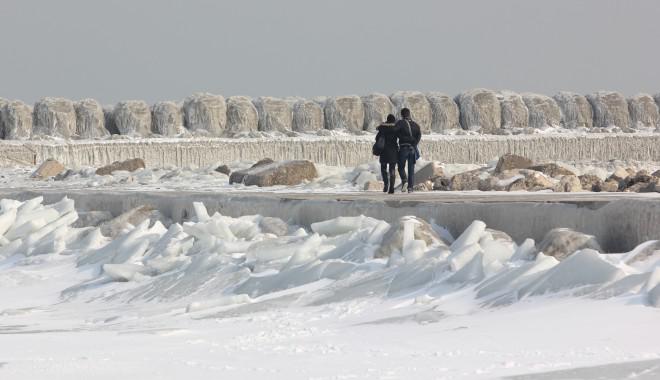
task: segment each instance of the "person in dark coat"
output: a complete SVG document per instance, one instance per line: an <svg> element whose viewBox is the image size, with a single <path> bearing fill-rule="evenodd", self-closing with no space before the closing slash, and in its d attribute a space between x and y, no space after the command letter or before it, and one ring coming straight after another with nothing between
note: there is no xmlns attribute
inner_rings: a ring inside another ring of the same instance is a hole
<svg viewBox="0 0 660 380"><path fill-rule="evenodd" d="M421 139L421 130L418 124L412 120L409 108L402 108L401 113L402 119L397 122L395 126L399 146L398 161L398 168L402 183L402 191L405 191L405 185L407 181L407 190L410 194L413 190L417 146ZM406 166L407 168L407 177L406 174Z"/></svg>
<svg viewBox="0 0 660 380"><path fill-rule="evenodd" d="M395 116L391 114L388 114L386 122L377 127L376 142L379 138L384 137L385 145L380 157L381 174L383 179L384 185L383 192L394 193L395 171L396 164L398 160L398 152L397 135L395 127Z"/></svg>

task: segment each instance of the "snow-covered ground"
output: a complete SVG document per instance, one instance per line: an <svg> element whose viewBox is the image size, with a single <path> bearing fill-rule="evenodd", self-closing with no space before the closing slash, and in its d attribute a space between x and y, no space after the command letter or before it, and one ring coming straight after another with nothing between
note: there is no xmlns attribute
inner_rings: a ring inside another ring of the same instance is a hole
<svg viewBox="0 0 660 380"><path fill-rule="evenodd" d="M392 224L368 217L346 217L316 223L306 228L255 215L234 218L208 213L203 205L197 203L191 221L167 227L146 221L103 237L98 228L72 228L77 216L74 203L66 199L46 207L37 199L25 202L3 200L0 207L0 376L10 379L225 378L348 379L487 379L571 368L648 361L644 363L589 369L582 378L606 378L623 370L629 378L656 378L660 359L660 273L660 255L655 242L647 242L627 253L607 256L586 248L561 261L536 251L534 240L515 241L477 221L456 237L441 226L412 217Z"/></svg>

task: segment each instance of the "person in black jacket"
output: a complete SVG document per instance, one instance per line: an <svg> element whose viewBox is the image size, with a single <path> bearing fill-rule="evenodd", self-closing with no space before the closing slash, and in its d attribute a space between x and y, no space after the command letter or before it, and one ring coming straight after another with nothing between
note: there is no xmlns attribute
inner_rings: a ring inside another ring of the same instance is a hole
<svg viewBox="0 0 660 380"><path fill-rule="evenodd" d="M405 191L405 185L407 180L407 190L410 194L413 190L414 182L414 176L417 146L421 139L421 130L418 124L412 120L410 110L404 107L401 111L402 119L397 122L395 126L399 146L398 163L398 168L402 183L402 191ZM406 162L408 174L406 177Z"/></svg>
<svg viewBox="0 0 660 380"><path fill-rule="evenodd" d="M395 127L395 116L391 114L388 114L386 122L377 127L376 142L379 138L384 137L385 145L380 157L381 174L384 184L383 192L394 193L395 171L396 164L398 160L398 154L397 135Z"/></svg>

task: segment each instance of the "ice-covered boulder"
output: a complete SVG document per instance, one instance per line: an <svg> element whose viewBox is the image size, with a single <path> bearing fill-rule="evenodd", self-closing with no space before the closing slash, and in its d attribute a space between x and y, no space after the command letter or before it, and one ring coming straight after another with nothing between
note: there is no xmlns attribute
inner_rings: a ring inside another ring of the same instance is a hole
<svg viewBox="0 0 660 380"><path fill-rule="evenodd" d="M261 187L281 185L291 186L300 184L305 181L310 181L317 177L318 173L315 166L311 161L303 160L295 160L291 161L283 161L257 166L242 172L242 175L240 179L242 183L248 186L257 186ZM238 178L233 175L238 173L233 173L230 177L230 183L238 182Z"/></svg>
<svg viewBox="0 0 660 380"><path fill-rule="evenodd" d="M289 103L283 99L271 97L259 97L253 100L253 102L259 115L258 128L261 131L272 132L276 131L283 132L287 132L292 130L293 115L291 107Z"/></svg>
<svg viewBox="0 0 660 380"><path fill-rule="evenodd" d="M5 98L0 98L0 139L4 139L5 137L5 129L4 122L2 114L4 111L4 107L9 103L8 100L4 99Z"/></svg>
<svg viewBox="0 0 660 380"><path fill-rule="evenodd" d="M174 136L182 134L184 130L183 114L180 106L173 102L169 101L162 101L154 104L151 109L152 115L152 132L164 136Z"/></svg>
<svg viewBox="0 0 660 380"><path fill-rule="evenodd" d="M21 101L17 100L7 102L0 110L0 116L4 130L4 134L3 138L7 140L20 140L29 139L32 135L33 120L32 113L33 115L32 108Z"/></svg>
<svg viewBox="0 0 660 380"><path fill-rule="evenodd" d="M185 99L183 107L184 113L185 127L192 132L205 134L211 136L221 136L224 132L226 124L227 112L224 96L207 93L196 93Z"/></svg>
<svg viewBox="0 0 660 380"><path fill-rule="evenodd" d="M104 106L103 109L105 125L106 130L111 134L114 135L119 135L119 131L117 128L114 117L114 107L112 106Z"/></svg>
<svg viewBox="0 0 660 380"><path fill-rule="evenodd" d="M400 113L401 109L406 108L410 109L412 119L420 126L422 134L430 133L432 121L431 107L428 99L422 92L412 91L399 91L392 94L390 98L394 107L395 116L400 117Z"/></svg>
<svg viewBox="0 0 660 380"><path fill-rule="evenodd" d="M143 160L139 158L135 158L124 161L118 161L106 166L97 169L96 172L97 175L110 175L116 171L126 171L131 172L140 169L144 169L146 166Z"/></svg>
<svg viewBox="0 0 660 380"><path fill-rule="evenodd" d="M75 103L74 105L76 116L76 125L77 135L81 138L87 138L91 139L104 137L110 134L109 133L105 126L105 117L103 109L99 102L93 99L85 99Z"/></svg>
<svg viewBox="0 0 660 380"><path fill-rule="evenodd" d="M325 128L332 130L343 130L356 133L363 130L364 118L364 108L360 97L353 95L342 96L334 97L327 100L324 111L325 121Z"/></svg>
<svg viewBox="0 0 660 380"><path fill-rule="evenodd" d="M394 114L394 107L389 97L383 94L377 93L373 93L362 97L361 98L364 109L364 122L363 129L369 131L375 131L378 126L382 123L385 122L388 114Z"/></svg>
<svg viewBox="0 0 660 380"><path fill-rule="evenodd" d="M585 96L570 92L560 92L554 96L554 98L561 111L561 122L563 127L568 129L583 128L591 129L593 126L593 115L592 106Z"/></svg>
<svg viewBox="0 0 660 380"><path fill-rule="evenodd" d="M559 107L554 99L545 95L529 93L524 93L522 96L529 113L529 127L534 128L559 127L561 120L561 112Z"/></svg>
<svg viewBox="0 0 660 380"><path fill-rule="evenodd" d="M227 108L226 133L231 135L249 132L257 131L258 127L259 117L256 108L249 97L243 96L232 96L227 98Z"/></svg>
<svg viewBox="0 0 660 380"><path fill-rule="evenodd" d="M33 123L33 135L41 135L68 138L76 135L76 114L73 102L67 99L60 98L46 97L35 103L33 112L34 116Z"/></svg>
<svg viewBox="0 0 660 380"><path fill-rule="evenodd" d="M436 132L442 132L451 130L460 129L460 114L458 106L453 98L445 94L436 92L431 92L426 94L427 100L428 100L431 112L431 131Z"/></svg>
<svg viewBox="0 0 660 380"><path fill-rule="evenodd" d="M631 125L632 128L655 128L660 126L660 120L658 106L652 96L645 94L638 94L628 99L628 103Z"/></svg>
<svg viewBox="0 0 660 380"><path fill-rule="evenodd" d="M485 89L474 89L461 93L455 98L460 110L460 119L462 128L466 130L478 130L482 133L497 133L501 126L501 107L499 101L495 92Z"/></svg>
<svg viewBox="0 0 660 380"><path fill-rule="evenodd" d="M138 137L143 137L151 135L151 110L146 102L137 100L131 100L129 101L122 101L116 104L113 113L115 124L117 129L121 135L126 135Z"/></svg>
<svg viewBox="0 0 660 380"><path fill-rule="evenodd" d="M599 244L594 236L585 234L568 228L557 228L549 231L538 246L539 251L544 253L545 255L552 256L561 261L579 250L586 249L592 249L601 252L602 250Z"/></svg>
<svg viewBox="0 0 660 380"><path fill-rule="evenodd" d="M435 232L429 223L422 219L414 216L404 216L394 223L390 227L385 234L382 242L374 257L390 257L394 251L409 257L410 251L416 250L414 241L420 241L424 243L422 251L432 246L438 248L443 248L449 250L447 243Z"/></svg>
<svg viewBox="0 0 660 380"><path fill-rule="evenodd" d="M503 91L496 94L500 102L501 110L501 127L505 129L520 128L527 128L529 125L529 111L521 95L517 93L509 91Z"/></svg>
<svg viewBox="0 0 660 380"><path fill-rule="evenodd" d="M50 158L43 162L33 173L32 178L44 179L56 176L65 170L65 167L61 163L54 159Z"/></svg>
<svg viewBox="0 0 660 380"><path fill-rule="evenodd" d="M324 129L324 114L323 107L314 101L302 99L296 102L292 107L293 113L293 117L292 126L294 131L299 132L315 132Z"/></svg>
<svg viewBox="0 0 660 380"><path fill-rule="evenodd" d="M591 105L593 110L594 123L594 127L603 128L614 126L621 128L629 128L630 124L628 105L624 96L617 92L600 91L586 96Z"/></svg>

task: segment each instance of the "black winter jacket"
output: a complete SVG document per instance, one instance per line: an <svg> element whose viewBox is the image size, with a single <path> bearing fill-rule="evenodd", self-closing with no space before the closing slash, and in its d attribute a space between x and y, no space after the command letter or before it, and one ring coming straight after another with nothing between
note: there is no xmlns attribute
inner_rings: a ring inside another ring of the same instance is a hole
<svg viewBox="0 0 660 380"><path fill-rule="evenodd" d="M383 151L380 156L380 163L390 163L395 164L398 160L398 156L397 133L396 129L395 124L391 123L384 123L377 127L378 132L376 136L376 142L382 136L385 140L385 147Z"/></svg>
<svg viewBox="0 0 660 380"><path fill-rule="evenodd" d="M421 138L421 130L418 124L410 119L406 119L397 121L395 129L398 137L398 142L400 146L405 145L417 146ZM410 128L407 128L409 124Z"/></svg>

